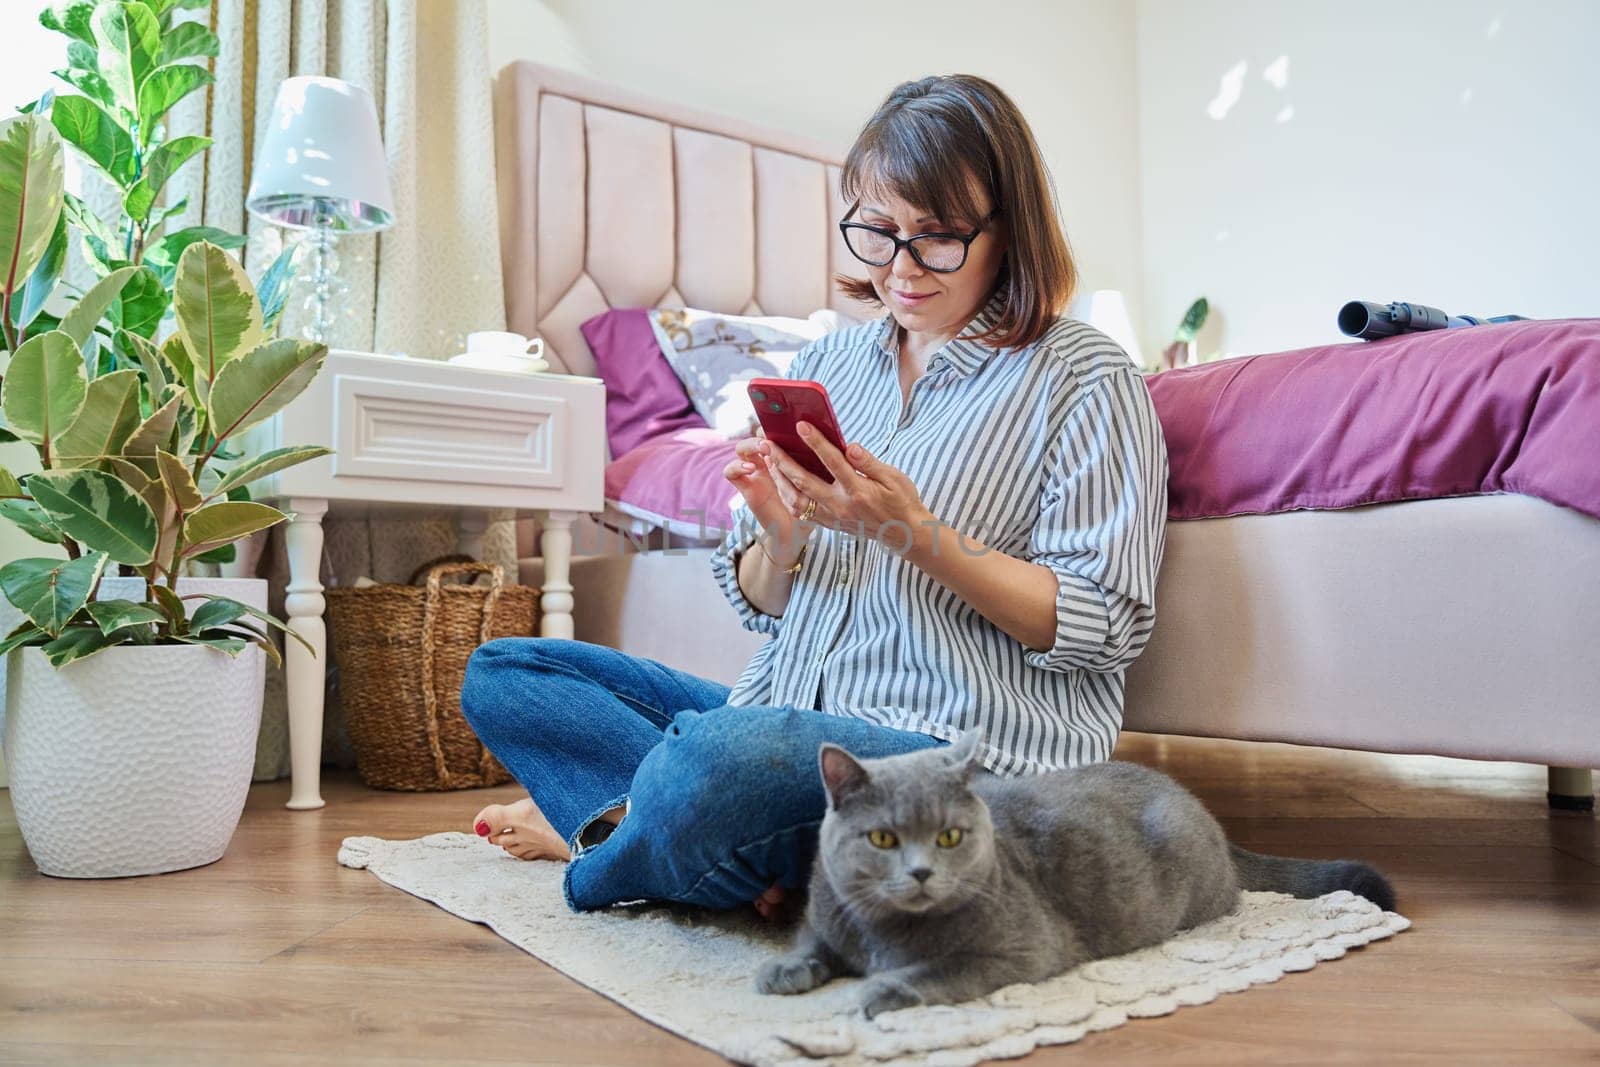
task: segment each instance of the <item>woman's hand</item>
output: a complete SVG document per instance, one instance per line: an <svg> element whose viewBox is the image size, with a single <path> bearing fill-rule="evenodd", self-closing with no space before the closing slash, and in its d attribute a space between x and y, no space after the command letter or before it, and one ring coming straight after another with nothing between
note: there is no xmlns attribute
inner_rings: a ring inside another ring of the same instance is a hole
<svg viewBox="0 0 1600 1067"><path fill-rule="evenodd" d="M914 484L903 472L869 454L861 445L852 442L843 454L810 424L802 421L796 427L802 438L836 479L830 484L804 469L774 443L760 439L755 446L768 456L774 488L790 516L820 526L881 541L906 552L915 539L918 527L936 522L923 504Z"/></svg>
<svg viewBox="0 0 1600 1067"><path fill-rule="evenodd" d="M725 467L724 475L740 492L747 506L763 528L778 538L791 537L799 524L789 509L772 475L764 437L760 436L739 441L736 447L736 457Z"/></svg>

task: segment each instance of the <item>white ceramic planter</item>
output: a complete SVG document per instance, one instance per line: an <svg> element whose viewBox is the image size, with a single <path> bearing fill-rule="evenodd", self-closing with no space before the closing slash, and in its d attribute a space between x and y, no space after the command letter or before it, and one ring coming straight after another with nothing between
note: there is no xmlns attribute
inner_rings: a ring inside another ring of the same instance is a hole
<svg viewBox="0 0 1600 1067"><path fill-rule="evenodd" d="M262 704L265 658L261 649L249 647L236 658L203 646L114 647L54 671L37 647L13 650L7 661L4 749L15 816L28 850L42 873L62 877L119 877L181 870L214 862L223 855L237 825L251 779ZM257 579L180 579L179 594L210 591L263 608L267 583ZM99 597L142 599L142 579L105 579Z"/></svg>

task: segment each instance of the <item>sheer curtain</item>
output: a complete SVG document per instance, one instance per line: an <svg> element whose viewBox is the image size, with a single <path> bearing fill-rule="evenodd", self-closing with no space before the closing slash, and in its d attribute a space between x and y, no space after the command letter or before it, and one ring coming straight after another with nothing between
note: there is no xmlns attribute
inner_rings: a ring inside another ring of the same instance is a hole
<svg viewBox="0 0 1600 1067"><path fill-rule="evenodd" d="M188 197L188 209L170 226L209 225L248 235L243 262L256 278L293 236L249 216L243 204L254 153L281 80L296 75L329 75L370 89L377 102L395 198L396 223L381 234L341 239L339 275L347 286L328 340L333 347L442 359L462 349L466 332L505 328L496 203L486 0L218 0L193 16L211 19L222 49L213 66L216 84L182 102L171 117L174 133L204 133L215 140L203 160L182 170L168 186L168 203ZM348 585L361 575L380 581L404 581L417 563L454 550L455 532L450 518L419 521L344 520L328 518L323 582ZM256 770L257 779L280 777L289 771L282 672L271 672ZM516 567L513 524L493 521L485 540L485 557ZM333 760L349 762L335 688L327 704L325 750ZM286 570L278 537L270 540L259 572L273 577L273 605L280 610ZM285 311L284 332L295 333L310 319L296 290Z"/></svg>

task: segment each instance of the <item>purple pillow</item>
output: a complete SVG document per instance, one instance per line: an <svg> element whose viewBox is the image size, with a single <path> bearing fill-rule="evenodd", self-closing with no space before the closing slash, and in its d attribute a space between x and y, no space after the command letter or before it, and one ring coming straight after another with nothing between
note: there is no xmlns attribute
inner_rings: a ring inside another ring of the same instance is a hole
<svg viewBox="0 0 1600 1067"><path fill-rule="evenodd" d="M605 383L607 435L612 459L618 458L650 438L689 428L705 428L707 424L695 411L679 379L663 355L644 308L611 309L584 322L580 328L594 356L598 373Z"/></svg>

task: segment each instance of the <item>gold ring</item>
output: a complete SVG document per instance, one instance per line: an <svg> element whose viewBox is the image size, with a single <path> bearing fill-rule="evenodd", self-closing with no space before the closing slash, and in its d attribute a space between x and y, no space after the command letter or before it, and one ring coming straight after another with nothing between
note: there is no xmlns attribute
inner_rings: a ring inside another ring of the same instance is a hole
<svg viewBox="0 0 1600 1067"><path fill-rule="evenodd" d="M815 512L817 505L816 499L811 499L807 506L802 513L799 518L801 522L806 522L810 520Z"/></svg>

